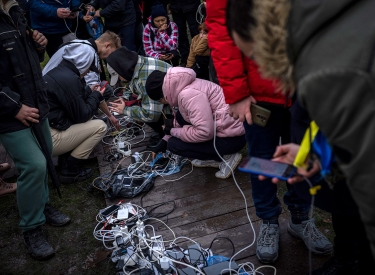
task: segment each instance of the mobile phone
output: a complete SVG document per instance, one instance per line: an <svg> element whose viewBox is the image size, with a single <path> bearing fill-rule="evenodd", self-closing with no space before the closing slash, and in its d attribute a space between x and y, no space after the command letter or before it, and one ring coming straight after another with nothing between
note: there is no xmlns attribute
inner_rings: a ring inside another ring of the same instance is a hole
<svg viewBox="0 0 375 275"><path fill-rule="evenodd" d="M238 167L239 170L245 172L260 175L266 176L272 178L277 178L282 180L286 180L292 177L297 174L296 171L296 167L291 165L279 162L276 162L266 159L254 157L246 157L241 163Z"/></svg>
<svg viewBox="0 0 375 275"><path fill-rule="evenodd" d="M250 109L253 123L262 127L265 127L270 117L271 113L271 111L256 104L252 103Z"/></svg>
<svg viewBox="0 0 375 275"><path fill-rule="evenodd" d="M107 217L115 212L119 209L120 205L116 204L114 205L112 205L107 208L104 209L100 211L100 216L104 217L102 218L107 218Z"/></svg>
<svg viewBox="0 0 375 275"><path fill-rule="evenodd" d="M172 53L166 53L166 54L164 55L168 57L172 55Z"/></svg>
<svg viewBox="0 0 375 275"><path fill-rule="evenodd" d="M101 81L100 86L100 90L104 89L107 85L108 83L108 81Z"/></svg>

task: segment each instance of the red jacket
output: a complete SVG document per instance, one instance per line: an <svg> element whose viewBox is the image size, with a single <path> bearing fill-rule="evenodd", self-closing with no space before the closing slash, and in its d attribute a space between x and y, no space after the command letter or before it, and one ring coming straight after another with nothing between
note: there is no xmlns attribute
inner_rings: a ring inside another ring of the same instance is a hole
<svg viewBox="0 0 375 275"><path fill-rule="evenodd" d="M290 107L290 100L287 101L286 97L280 93L275 93L276 89L275 83L271 80L264 79L260 75L257 64L252 60L244 56L236 46L228 34L225 21L225 11L227 0L206 0L206 9L207 15L205 23L208 30L208 43L220 85L223 89L225 97L226 103L231 104L235 103L251 95L258 101L279 104L286 104Z"/></svg>

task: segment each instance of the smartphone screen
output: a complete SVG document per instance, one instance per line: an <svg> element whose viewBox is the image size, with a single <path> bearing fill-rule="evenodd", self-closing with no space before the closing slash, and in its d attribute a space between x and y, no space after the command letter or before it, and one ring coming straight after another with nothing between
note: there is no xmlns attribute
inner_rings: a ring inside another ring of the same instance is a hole
<svg viewBox="0 0 375 275"><path fill-rule="evenodd" d="M296 169L294 166L283 163L271 161L271 160L253 157L247 157L239 166L239 170L245 172L271 177L275 177L284 180L291 177L295 174Z"/></svg>
<svg viewBox="0 0 375 275"><path fill-rule="evenodd" d="M113 205L107 208L100 213L101 216L106 217L110 215L119 209L120 206L118 204L114 204L116 205Z"/></svg>

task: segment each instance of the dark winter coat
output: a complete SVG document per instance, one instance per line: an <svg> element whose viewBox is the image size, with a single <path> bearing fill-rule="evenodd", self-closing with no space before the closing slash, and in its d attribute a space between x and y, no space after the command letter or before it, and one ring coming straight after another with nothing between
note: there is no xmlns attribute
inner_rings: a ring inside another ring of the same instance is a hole
<svg viewBox="0 0 375 275"><path fill-rule="evenodd" d="M88 86L86 90L86 84L83 78L80 78L80 74L77 68L70 61L63 60L60 65L48 72L44 77L48 90L48 97L50 105L49 121L50 127L59 130L65 130L74 124L84 123L90 120L96 112L103 97L98 91L92 91Z"/></svg>
<svg viewBox="0 0 375 275"><path fill-rule="evenodd" d="M44 50L39 53L36 50L36 45L31 36L31 31L29 28L29 35L26 34L27 27L25 19L16 1L8 1L4 8L0 2L0 102L0 134L23 130L29 128L15 118L21 108L22 104L39 109L39 121L42 122L47 116L49 108L47 98L47 93L41 72L40 63L44 54Z"/></svg>
<svg viewBox="0 0 375 275"><path fill-rule="evenodd" d="M133 2L133 0L95 0L90 4L96 9L103 8L100 12L101 17L104 17L105 21L105 26L110 29L111 28L116 28L129 25L131 24L135 24L136 20L136 14Z"/></svg>

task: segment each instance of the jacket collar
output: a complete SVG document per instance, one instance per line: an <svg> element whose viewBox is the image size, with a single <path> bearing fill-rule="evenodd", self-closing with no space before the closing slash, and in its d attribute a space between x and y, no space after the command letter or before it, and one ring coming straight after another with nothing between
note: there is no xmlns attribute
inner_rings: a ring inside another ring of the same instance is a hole
<svg viewBox="0 0 375 275"><path fill-rule="evenodd" d="M279 80L280 88L284 93L288 92L293 93L295 89L294 72L293 65L301 51L309 40L322 28L341 13L360 1L356 0L317 0L313 1L299 0L254 0L254 6L253 15L256 19L257 25L252 31L252 35L254 39L254 59L259 66L261 74L267 78Z"/></svg>

